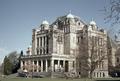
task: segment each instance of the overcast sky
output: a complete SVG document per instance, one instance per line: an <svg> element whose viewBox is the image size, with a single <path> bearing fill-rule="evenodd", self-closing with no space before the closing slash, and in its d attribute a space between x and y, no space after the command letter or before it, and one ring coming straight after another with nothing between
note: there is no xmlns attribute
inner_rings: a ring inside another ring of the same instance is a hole
<svg viewBox="0 0 120 81"><path fill-rule="evenodd" d="M0 0L0 64L3 59L5 55L12 51L18 51L19 54L20 50L24 50L25 51L30 44L31 43L32 35L32 29L35 28L39 27L39 26L43 20L47 20L50 24L51 23L59 16L62 16L68 14L70 10L72 14L80 17L80 19L88 23L92 20L92 18L96 21L97 25L101 27L106 29L109 28L109 24L105 24L104 21L104 15L101 10L105 7L104 6L108 4L109 0Z"/></svg>

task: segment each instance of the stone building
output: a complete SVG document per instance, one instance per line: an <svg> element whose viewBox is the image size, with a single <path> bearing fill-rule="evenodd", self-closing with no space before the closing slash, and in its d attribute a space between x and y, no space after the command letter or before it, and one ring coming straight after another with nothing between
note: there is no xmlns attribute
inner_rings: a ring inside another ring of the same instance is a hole
<svg viewBox="0 0 120 81"><path fill-rule="evenodd" d="M117 33L115 36L115 40L112 40L114 39L109 36L108 36L107 40L108 40L107 44L108 43L107 47L108 45L108 69L110 76L115 77L115 76L118 77L120 64L120 41L119 36L120 38L119 32L117 36Z"/></svg>
<svg viewBox="0 0 120 81"><path fill-rule="evenodd" d="M116 35L117 37L115 40L117 46L115 54L115 59L116 57L115 61L115 65L120 67L120 32Z"/></svg>
<svg viewBox="0 0 120 81"><path fill-rule="evenodd" d="M67 14L68 15L58 17L52 24L49 24L46 20L42 22L42 23L39 28L33 29L32 36L32 47L29 47L27 51L27 55L24 55L21 59L21 69L30 72L45 72L45 73L49 72L53 75L55 72L60 71L69 72L74 71L74 72L82 77L90 77L90 75L95 78L108 77L108 66L107 47L107 34L105 30L101 29L99 29L97 25L93 19L90 23L86 23L81 20L78 16L72 15L71 13Z"/></svg>

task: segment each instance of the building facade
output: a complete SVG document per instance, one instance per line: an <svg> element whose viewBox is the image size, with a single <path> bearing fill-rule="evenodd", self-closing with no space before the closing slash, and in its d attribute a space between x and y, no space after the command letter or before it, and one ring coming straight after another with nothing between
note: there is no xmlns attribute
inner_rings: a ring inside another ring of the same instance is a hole
<svg viewBox="0 0 120 81"><path fill-rule="evenodd" d="M27 53L27 55L25 55L22 57L21 58L21 70L25 70L28 72L49 72L52 74L59 71L69 72L74 71L76 74L81 76L82 77L89 77L91 76L95 78L108 77L108 66L107 47L107 34L105 30L101 29L98 28L97 24L93 20L89 23L88 24L84 22L78 17L70 13L66 15L58 17L52 24L49 24L46 20L42 22L42 23L39 28L33 29L32 36L32 46L28 48Z"/></svg>

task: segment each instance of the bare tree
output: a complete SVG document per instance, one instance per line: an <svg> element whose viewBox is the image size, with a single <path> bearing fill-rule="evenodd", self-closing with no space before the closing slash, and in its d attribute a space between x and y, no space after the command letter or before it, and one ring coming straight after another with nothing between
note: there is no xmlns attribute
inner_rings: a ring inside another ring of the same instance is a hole
<svg viewBox="0 0 120 81"><path fill-rule="evenodd" d="M79 67L81 71L86 71L81 73L84 73L82 74L84 75L81 74L81 77L87 77L92 78L93 73L94 71L101 62L105 59L106 59L107 56L105 55L105 51L102 52L101 56L98 56L97 53L97 44L95 44L99 41L97 40L96 40L91 37L87 37L87 33L86 36L84 30L83 33L83 37L82 35L80 36L81 40L79 42L79 46L80 44L79 49L79 53L77 59L78 57L77 63L82 64L80 66L82 67ZM89 44L88 42L89 40ZM85 73L87 74L84 74Z"/></svg>
<svg viewBox="0 0 120 81"><path fill-rule="evenodd" d="M109 6L104 7L104 10L106 17L103 19L107 22L113 23L111 24L112 26L116 24L120 24L120 0L110 0L109 2Z"/></svg>

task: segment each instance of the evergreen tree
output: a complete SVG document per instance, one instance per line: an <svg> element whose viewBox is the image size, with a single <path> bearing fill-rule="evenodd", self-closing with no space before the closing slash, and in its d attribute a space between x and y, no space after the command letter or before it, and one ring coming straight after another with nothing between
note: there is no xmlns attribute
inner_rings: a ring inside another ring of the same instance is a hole
<svg viewBox="0 0 120 81"><path fill-rule="evenodd" d="M5 56L4 61L4 74L7 75L11 74L12 72L13 65L10 61L7 56Z"/></svg>
<svg viewBox="0 0 120 81"><path fill-rule="evenodd" d="M17 73L17 71L20 67L20 60L19 62L20 58L20 54L17 53L17 51L14 51L8 54L8 58L12 64L13 65L12 72L13 73Z"/></svg>

